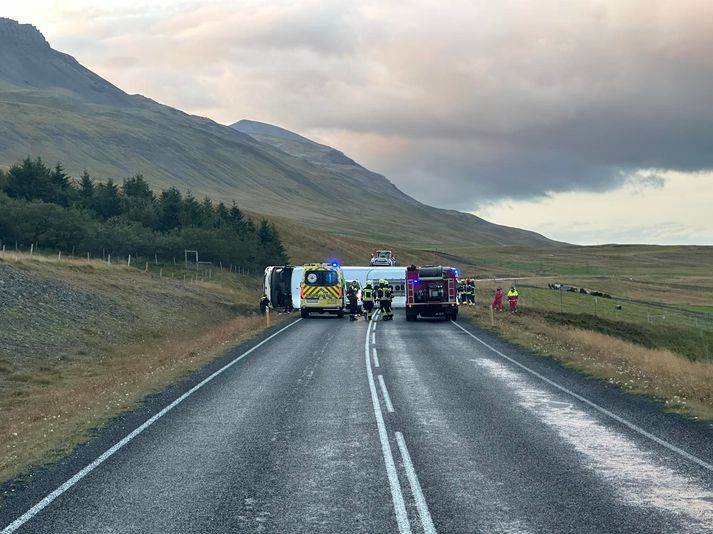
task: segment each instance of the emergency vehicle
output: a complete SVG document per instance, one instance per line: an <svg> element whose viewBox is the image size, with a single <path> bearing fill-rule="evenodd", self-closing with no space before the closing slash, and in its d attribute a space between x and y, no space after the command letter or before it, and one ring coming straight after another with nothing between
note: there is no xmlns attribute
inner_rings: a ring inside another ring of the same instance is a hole
<svg viewBox="0 0 713 534"><path fill-rule="evenodd" d="M340 318L344 316L345 298L345 280L341 268L336 264L304 264L300 286L300 309L302 318L307 318L311 312L324 313L334 313Z"/></svg>
<svg viewBox="0 0 713 534"><path fill-rule="evenodd" d="M406 321L413 321L420 317L443 317L447 320L456 320L458 312L457 289L457 271L454 267L434 266L426 266L418 267L412 265L406 268Z"/></svg>

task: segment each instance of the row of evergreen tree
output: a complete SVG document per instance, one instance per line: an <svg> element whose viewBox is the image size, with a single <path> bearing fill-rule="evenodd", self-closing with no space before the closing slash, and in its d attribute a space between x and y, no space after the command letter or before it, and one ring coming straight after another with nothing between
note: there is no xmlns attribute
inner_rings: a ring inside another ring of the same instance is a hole
<svg viewBox="0 0 713 534"><path fill-rule="evenodd" d="M0 171L0 239L5 243L39 243L44 248L95 254L101 251L117 256L182 257L185 249L198 250L201 261L223 262L256 269L272 264L285 264L288 258L282 243L273 225L263 218L257 225L233 203L229 208L222 202L215 204L208 196L200 201L190 193L182 194L175 186L155 194L141 174L124 180L121 186L110 179L104 182L94 180L86 171L78 180L67 175L60 163L51 169L39 158L33 160L29 157L6 172Z"/></svg>

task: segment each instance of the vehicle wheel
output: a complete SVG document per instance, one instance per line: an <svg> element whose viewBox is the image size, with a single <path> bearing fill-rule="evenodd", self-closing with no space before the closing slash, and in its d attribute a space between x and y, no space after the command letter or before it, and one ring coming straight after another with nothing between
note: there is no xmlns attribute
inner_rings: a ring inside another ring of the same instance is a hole
<svg viewBox="0 0 713 534"><path fill-rule="evenodd" d="M344 312L340 310L340 311L337 312L337 317L339 318L343 318L344 314Z"/></svg>
<svg viewBox="0 0 713 534"><path fill-rule="evenodd" d="M450 320L455 321L456 321L458 315L458 311L459 310L455 309L453 311L452 309L450 316Z"/></svg>
<svg viewBox="0 0 713 534"><path fill-rule="evenodd" d="M409 321L414 321L417 319L417 315L415 314L406 313L406 320Z"/></svg>
<svg viewBox="0 0 713 534"><path fill-rule="evenodd" d="M302 309L300 310L301 318L308 318L309 316L309 311L305 309Z"/></svg>

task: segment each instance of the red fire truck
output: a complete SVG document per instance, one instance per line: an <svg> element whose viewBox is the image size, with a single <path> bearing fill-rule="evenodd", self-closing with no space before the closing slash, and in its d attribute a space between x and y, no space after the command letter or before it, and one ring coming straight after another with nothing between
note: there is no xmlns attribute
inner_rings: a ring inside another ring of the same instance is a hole
<svg viewBox="0 0 713 534"><path fill-rule="evenodd" d="M443 317L447 320L456 320L458 312L457 291L457 270L451 267L437 266L426 266L418 267L412 265L407 268L406 275L406 321L412 321L417 319L419 315L423 317Z"/></svg>

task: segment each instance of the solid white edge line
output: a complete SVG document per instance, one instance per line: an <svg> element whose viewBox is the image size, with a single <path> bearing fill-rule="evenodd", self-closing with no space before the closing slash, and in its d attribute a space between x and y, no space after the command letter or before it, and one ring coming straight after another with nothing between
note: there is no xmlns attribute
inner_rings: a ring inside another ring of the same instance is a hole
<svg viewBox="0 0 713 534"><path fill-rule="evenodd" d="M206 384L251 353L301 320L300 318L271 335L218 370L172 402L102 454L91 463L82 469L18 518L3 529L0 534L11 534L21 527L74 485L82 479L155 422Z"/></svg>
<svg viewBox="0 0 713 534"><path fill-rule="evenodd" d="M411 529L395 464L389 441L377 392L369 359L369 332L373 323L374 322L370 322L366 336L364 349L368 380L374 412L376 418L379 438L392 497L393 506L400 534L411 534Z"/></svg>
<svg viewBox="0 0 713 534"><path fill-rule="evenodd" d="M713 465L662 439L652 434L640 427L617 415L603 407L551 380L499 351L464 328L452 320L453 324L486 347L503 358L552 386L586 404L603 414L613 419L634 431L688 460L693 462L707 470L713 472Z"/></svg>
<svg viewBox="0 0 713 534"><path fill-rule="evenodd" d="M429 509L414 467L404 438L402 432L396 431L395 434L397 442L401 455L419 515L423 529L425 534L435 534L436 532Z"/></svg>
<svg viewBox="0 0 713 534"><path fill-rule="evenodd" d="M379 382L380 388L381 388L387 410L389 413L393 413L394 409L385 383L382 375L376 375Z"/></svg>
<svg viewBox="0 0 713 534"><path fill-rule="evenodd" d="M374 366L377 368L381 367L380 366L379 360L378 357L377 349L375 347L371 350L373 350L373 356Z"/></svg>

